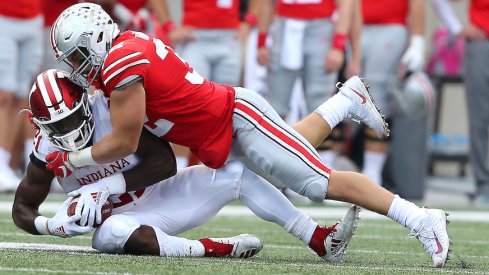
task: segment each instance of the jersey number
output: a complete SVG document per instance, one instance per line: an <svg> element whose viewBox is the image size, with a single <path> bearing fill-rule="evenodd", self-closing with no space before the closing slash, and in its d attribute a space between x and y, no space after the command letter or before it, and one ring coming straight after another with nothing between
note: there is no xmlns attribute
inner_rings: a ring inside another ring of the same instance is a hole
<svg viewBox="0 0 489 275"><path fill-rule="evenodd" d="M175 53L180 59L180 60L186 64L189 70L185 75L185 79L191 83L192 84L201 84L204 82L204 78L196 71L193 68L189 66L188 62L187 62ZM156 47L156 52L159 57L163 60L165 59L169 51L168 50L165 45L161 40L157 39L153 39L153 41Z"/></svg>
<svg viewBox="0 0 489 275"><path fill-rule="evenodd" d="M146 116L145 118L144 127L153 134L159 137L162 137L170 131L174 124L173 122L164 119L160 119L154 122L150 122ZM196 71L183 59L177 55L181 61L185 63L189 71L186 74L184 78L192 84L201 84L204 82L204 78ZM152 40L156 48L156 55L163 60L165 59L169 52L166 45L159 39L153 38ZM149 40L149 36L143 33L139 32L133 32L135 36L136 36L142 39Z"/></svg>

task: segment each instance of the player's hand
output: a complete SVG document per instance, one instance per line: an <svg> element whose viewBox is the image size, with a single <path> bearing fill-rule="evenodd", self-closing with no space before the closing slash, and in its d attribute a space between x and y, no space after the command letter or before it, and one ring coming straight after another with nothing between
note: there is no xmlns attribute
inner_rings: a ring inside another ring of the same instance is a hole
<svg viewBox="0 0 489 275"><path fill-rule="evenodd" d="M83 186L75 191L69 192L67 196L74 197L80 196L79 200L75 209L75 215L80 215L80 225L87 225L91 227L95 224L102 224L102 215L101 211L102 207L105 203L110 195L109 189L105 183L101 182L102 180L95 183Z"/></svg>
<svg viewBox="0 0 489 275"><path fill-rule="evenodd" d="M469 23L470 24L465 25L461 32L460 31L459 35L467 39L474 41L481 41L486 39L486 36L484 31L478 27L474 25Z"/></svg>
<svg viewBox="0 0 489 275"><path fill-rule="evenodd" d="M196 39L193 32L193 28L185 26L175 27L171 32L170 30L169 34L168 34L173 44L185 43L186 42L192 41Z"/></svg>
<svg viewBox="0 0 489 275"><path fill-rule="evenodd" d="M94 183L83 186L78 189L68 193L68 196L73 197L80 196L79 200L75 209L75 215L80 215L80 224L83 225L93 226L95 224L102 224L102 207L107 201L109 196L115 194L121 194L125 192L126 188L126 184L122 174L117 174L101 179Z"/></svg>
<svg viewBox="0 0 489 275"><path fill-rule="evenodd" d="M128 29L136 31L144 31L147 29L148 19L149 14L145 13L143 8L143 10L138 11L137 13L133 13L131 20L129 24Z"/></svg>
<svg viewBox="0 0 489 275"><path fill-rule="evenodd" d="M265 66L269 66L270 62L270 52L268 48L266 47L262 47L258 49L257 56L257 60L260 65Z"/></svg>
<svg viewBox="0 0 489 275"><path fill-rule="evenodd" d="M46 165L47 170L52 171L56 176L61 177L66 177L71 175L75 167L70 163L68 155L68 152L64 151L56 151L51 153L46 156L46 161L48 162L47 167Z"/></svg>
<svg viewBox="0 0 489 275"><path fill-rule="evenodd" d="M73 198L71 197L66 200L62 204L61 208L59 208L54 217L47 220L47 228L51 235L58 236L63 238L67 238L75 236L87 234L93 230L93 227L87 226L80 226L74 223L80 219L80 215L68 216L67 214L68 208Z"/></svg>
<svg viewBox="0 0 489 275"><path fill-rule="evenodd" d="M407 71L414 72L421 71L423 67L424 63L424 38L419 35L413 35L409 46L405 52L401 59L401 67L402 65L401 71Z"/></svg>
<svg viewBox="0 0 489 275"><path fill-rule="evenodd" d="M344 52L341 50L334 48L330 48L332 49L328 51L325 62L324 67L327 73L330 73L335 71L339 71L344 61Z"/></svg>

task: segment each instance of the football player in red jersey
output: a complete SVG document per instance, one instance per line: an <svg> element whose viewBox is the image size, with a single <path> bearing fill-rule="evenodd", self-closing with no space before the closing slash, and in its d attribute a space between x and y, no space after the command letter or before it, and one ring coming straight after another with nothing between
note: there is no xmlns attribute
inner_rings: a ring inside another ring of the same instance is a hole
<svg viewBox="0 0 489 275"><path fill-rule="evenodd" d="M41 0L23 0L19 1L2 1L0 8L0 114L0 192L10 192L15 190L21 180L15 172L19 165L23 150L31 151L34 132L28 124L17 114L20 110L26 106L30 83L39 71L42 59L42 31L43 17L41 11Z"/></svg>
<svg viewBox="0 0 489 275"><path fill-rule="evenodd" d="M449 249L445 211L434 209L423 209L395 195L358 173L331 170L322 163L312 144L318 144L313 140L308 140L284 122L268 103L256 93L246 89L228 86L208 81L199 75L192 67L161 41L143 33L131 32L120 33L110 17L96 4L78 4L67 9L58 18L51 32L51 41L58 60L68 62L73 68L71 79L83 86L98 85L110 99L110 112L113 128L109 134L91 146L75 152L56 151L46 156L47 168L60 176L69 176L74 168L114 161L133 153L137 148L140 135L143 127L162 139L189 147L207 167L221 168L229 157L240 159L249 169L275 184L288 187L314 201L330 199L347 201L387 216L410 228L418 238L432 258L435 266L441 267L445 264ZM337 123L347 117L362 121L375 130L380 137L389 134L382 116L373 103L365 83L355 75L339 87L339 92L317 108L310 116L322 123L322 128L329 132ZM298 129L306 129L306 125L299 125Z"/></svg>
<svg viewBox="0 0 489 275"><path fill-rule="evenodd" d="M221 168L216 170L201 165L181 170L175 175L175 160L168 143L159 139L143 130L137 152L112 163L102 164L76 169L70 176L56 179L71 198L77 195L95 197L104 202L109 195L114 207L111 216L98 227L92 239L93 247L102 252L158 255L165 256L227 256L244 258L252 256L262 248L262 242L251 233L227 238L192 240L176 237L176 235L205 223L230 202L240 200L260 218L276 223L309 246L327 261L340 262L357 225L359 208L353 205L341 221L328 228L319 225L303 212L295 208L280 191L247 169L238 161L230 161ZM85 205L82 212L71 217L67 217L67 208L73 200L68 198L52 219L39 215L37 210L48 194L54 174L46 169L45 155L59 148L70 151L82 149L92 142L96 142L110 132L111 125L107 100L99 89L89 95L67 78L68 73L57 70L48 70L38 76L29 97L32 120L38 131L28 170L16 194L12 212L15 224L29 233L71 237L87 233L93 229L92 225L101 223L101 218L87 220L86 212L91 209ZM75 224L78 219L83 226Z"/></svg>

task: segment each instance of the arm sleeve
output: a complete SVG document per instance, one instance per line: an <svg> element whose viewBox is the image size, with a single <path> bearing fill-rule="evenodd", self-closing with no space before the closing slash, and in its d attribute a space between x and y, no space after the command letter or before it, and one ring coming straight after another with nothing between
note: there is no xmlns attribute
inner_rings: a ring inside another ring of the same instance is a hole
<svg viewBox="0 0 489 275"><path fill-rule="evenodd" d="M463 27L462 24L455 14L453 9L451 5L448 0L430 0L432 1L432 5L438 15L442 21L449 29L452 34L459 34Z"/></svg>

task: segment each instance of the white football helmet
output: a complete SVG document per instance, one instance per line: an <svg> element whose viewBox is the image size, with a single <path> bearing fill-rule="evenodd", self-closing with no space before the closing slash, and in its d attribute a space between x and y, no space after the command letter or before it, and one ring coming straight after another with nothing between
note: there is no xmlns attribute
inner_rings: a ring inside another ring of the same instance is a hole
<svg viewBox="0 0 489 275"><path fill-rule="evenodd" d="M422 117L432 109L435 101L435 92L430 80L426 74L422 72L413 72L407 76L405 80L401 82L400 90L397 90L395 94L398 100L400 106L406 116L414 119Z"/></svg>
<svg viewBox="0 0 489 275"><path fill-rule="evenodd" d="M93 118L88 101L88 96L83 88L73 83L69 78L69 73L59 70L51 69L38 75L29 95L29 106L32 116L32 120L57 148L67 151L76 151L85 147L87 143L91 140L94 128L94 123Z"/></svg>
<svg viewBox="0 0 489 275"><path fill-rule="evenodd" d="M67 58L72 54L77 53L81 54L81 65L71 73L70 78L76 83L84 87L89 87L97 77L103 63L105 56L112 46L112 42L120 32L117 25L107 13L103 10L101 6L91 3L79 3L71 6L63 11L52 26L50 37L51 42L56 58L59 62L63 61L73 67Z"/></svg>

